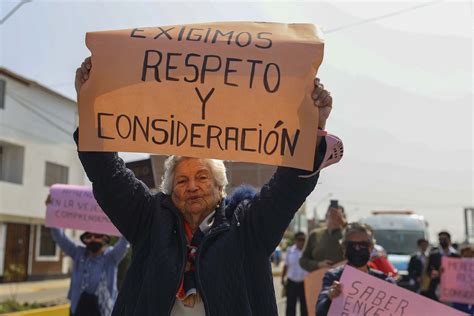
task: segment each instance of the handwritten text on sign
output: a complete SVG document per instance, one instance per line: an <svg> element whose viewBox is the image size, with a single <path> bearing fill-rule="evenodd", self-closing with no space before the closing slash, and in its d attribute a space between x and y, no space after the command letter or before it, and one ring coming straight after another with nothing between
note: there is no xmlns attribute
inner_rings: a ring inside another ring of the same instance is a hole
<svg viewBox="0 0 474 316"><path fill-rule="evenodd" d="M441 288L441 292L440 299L443 301L470 304L474 304L474 258L458 258L442 257L442 261Z"/></svg>
<svg viewBox="0 0 474 316"><path fill-rule="evenodd" d="M465 314L440 303L434 301L415 293L402 288L346 265L340 280L343 287L343 293L332 301L328 315L333 316L366 315L364 316L410 316L414 315L421 316L432 316L436 315L455 316L460 316Z"/></svg>
<svg viewBox="0 0 474 316"><path fill-rule="evenodd" d="M52 201L47 207L45 225L49 227L56 227L78 229L98 233L103 233L113 235L121 235L107 216L101 209L97 203L90 187L82 186L55 184L50 189L50 193Z"/></svg>
<svg viewBox="0 0 474 316"><path fill-rule="evenodd" d="M312 169L316 139L318 113L311 98L314 78L323 56L323 43L315 26L308 24L293 24L236 22L159 27L87 33L86 43L92 53L92 72L80 95L80 149L94 151L132 151L227 159Z"/></svg>

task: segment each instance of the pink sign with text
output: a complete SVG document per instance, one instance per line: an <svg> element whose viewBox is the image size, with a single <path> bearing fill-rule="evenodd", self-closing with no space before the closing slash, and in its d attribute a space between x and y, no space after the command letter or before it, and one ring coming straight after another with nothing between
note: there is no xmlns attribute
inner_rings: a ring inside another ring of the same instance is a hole
<svg viewBox="0 0 474 316"><path fill-rule="evenodd" d="M368 316L433 316L437 315L450 316L460 316L465 314L447 306L429 299L413 292L407 290L346 265L340 281L343 286L343 293L332 301L328 315L333 316L365 315Z"/></svg>
<svg viewBox="0 0 474 316"><path fill-rule="evenodd" d="M440 299L443 301L450 302L470 304L474 304L474 258L460 258L442 257L442 266Z"/></svg>
<svg viewBox="0 0 474 316"><path fill-rule="evenodd" d="M117 229L96 202L92 192L92 188L85 186L55 184L50 188L51 202L47 205L45 224L48 227L56 227L77 229L92 232L119 236L121 235Z"/></svg>

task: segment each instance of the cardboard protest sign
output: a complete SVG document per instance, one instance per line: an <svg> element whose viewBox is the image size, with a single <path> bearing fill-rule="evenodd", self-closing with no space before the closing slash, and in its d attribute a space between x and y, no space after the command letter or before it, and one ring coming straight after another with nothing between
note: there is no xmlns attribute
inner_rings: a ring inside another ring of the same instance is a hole
<svg viewBox="0 0 474 316"><path fill-rule="evenodd" d="M157 27L87 33L86 43L92 54L92 69L88 80L81 89L79 98L80 118L79 148L83 151L111 151L142 152L235 160L294 167L312 170L316 141L318 112L311 97L316 73L322 61L324 44L318 29L312 24L297 24L230 22Z"/></svg>
<svg viewBox="0 0 474 316"><path fill-rule="evenodd" d="M49 227L71 228L93 232L119 236L121 235L104 212L100 208L95 199L92 192L92 188L83 186L56 184L50 188L50 193L52 202L48 204L46 212L45 225Z"/></svg>
<svg viewBox="0 0 474 316"><path fill-rule="evenodd" d="M440 284L441 288L440 298L442 301L469 304L474 304L474 258L453 258L444 256L442 259L442 271Z"/></svg>
<svg viewBox="0 0 474 316"><path fill-rule="evenodd" d="M336 264L329 268L322 268L314 271L305 276L304 282L305 294L307 308L308 316L312 316L316 314L316 310L315 309L318 297L320 292L322 288L322 281L326 272L333 268L337 267L345 263L345 261Z"/></svg>
<svg viewBox="0 0 474 316"><path fill-rule="evenodd" d="M330 316L366 315L369 316L409 316L413 315L420 316L424 315L429 316L439 315L448 316L460 316L465 314L450 307L427 298L415 293L382 280L360 271L350 266L346 265L340 280L343 288L343 293L332 301L328 314Z"/></svg>

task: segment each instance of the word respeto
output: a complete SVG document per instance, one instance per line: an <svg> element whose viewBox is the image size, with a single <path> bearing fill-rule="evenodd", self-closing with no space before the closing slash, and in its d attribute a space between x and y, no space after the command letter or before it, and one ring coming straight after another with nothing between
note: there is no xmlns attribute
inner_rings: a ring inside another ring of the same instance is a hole
<svg viewBox="0 0 474 316"><path fill-rule="evenodd" d="M221 75L223 84L228 86L239 87L238 83L232 81L232 77L247 77L246 84L249 89L254 88L254 82L256 71L263 71L262 81L261 83L268 93L276 93L280 87L281 75L280 67L274 62L265 63L264 61L256 59L243 59L232 57L223 58L217 55L202 55L195 53L187 53L165 52L157 50L146 50L144 55L141 80L146 82L149 77L160 83L162 80L171 81L181 81L181 78L175 73L185 74L182 79L184 82L191 83L198 82L202 84L206 83L206 76L212 73Z"/></svg>

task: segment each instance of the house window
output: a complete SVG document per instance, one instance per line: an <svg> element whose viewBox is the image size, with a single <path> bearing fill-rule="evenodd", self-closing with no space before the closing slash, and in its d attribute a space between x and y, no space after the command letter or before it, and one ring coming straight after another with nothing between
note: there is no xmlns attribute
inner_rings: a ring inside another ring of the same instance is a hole
<svg viewBox="0 0 474 316"><path fill-rule="evenodd" d="M42 225L38 225L36 231L36 261L59 261L59 249L53 239L51 233L50 229Z"/></svg>
<svg viewBox="0 0 474 316"><path fill-rule="evenodd" d="M0 79L0 109L4 109L5 107L5 101L6 85L6 81L2 79Z"/></svg>
<svg viewBox="0 0 474 316"><path fill-rule="evenodd" d="M67 184L68 182L68 171L69 171L68 167L53 163L50 162L46 162L45 175L45 185L48 186L59 183L60 184Z"/></svg>
<svg viewBox="0 0 474 316"><path fill-rule="evenodd" d="M24 147L5 142L0 141L0 181L11 182L11 183L22 184L23 173L24 151Z"/></svg>

